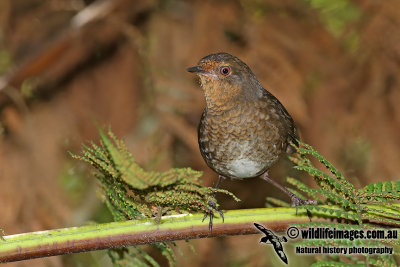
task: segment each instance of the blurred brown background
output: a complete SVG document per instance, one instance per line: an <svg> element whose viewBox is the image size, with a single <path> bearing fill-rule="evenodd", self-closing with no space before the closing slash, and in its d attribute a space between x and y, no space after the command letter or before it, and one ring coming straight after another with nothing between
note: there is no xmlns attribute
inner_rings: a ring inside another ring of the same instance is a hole
<svg viewBox="0 0 400 267"><path fill-rule="evenodd" d="M0 226L9 234L81 225L89 221L106 222L112 219L97 196L95 180L86 166L70 158L68 151L79 152L81 144L98 138L96 124L111 127L118 137L123 138L138 161L148 170L187 166L204 171L204 184L212 186L218 176L207 168L198 151L196 128L204 106L203 94L195 77L185 71L186 67L196 64L199 59L211 53L223 51L236 55L248 64L265 87L278 97L295 119L304 141L314 146L359 187L374 181L400 179L400 79L400 1L344 0L251 0L247 1L119 0L112 1L74 0L0 0L0 97ZM192 241L198 253L194 255L183 242L179 242L186 257L179 257L179 266L264 266L281 264L269 246L258 245L259 235ZM284 198L259 178L243 181L225 181L222 187L230 190L243 200L239 203L220 197L220 203L224 209L263 207L266 195ZM103 251L14 263L9 266L111 266ZM284 160L272 170L271 175L282 182L287 174L294 175L289 162ZM296 256L289 251L290 266L308 265L311 259Z"/></svg>

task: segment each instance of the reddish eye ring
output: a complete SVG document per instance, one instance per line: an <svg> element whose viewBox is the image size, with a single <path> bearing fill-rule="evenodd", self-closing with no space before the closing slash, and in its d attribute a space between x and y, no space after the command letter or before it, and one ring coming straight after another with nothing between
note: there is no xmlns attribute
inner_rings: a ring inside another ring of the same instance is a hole
<svg viewBox="0 0 400 267"><path fill-rule="evenodd" d="M220 73L225 76L230 74L231 72L231 68L228 66L224 66L220 68Z"/></svg>

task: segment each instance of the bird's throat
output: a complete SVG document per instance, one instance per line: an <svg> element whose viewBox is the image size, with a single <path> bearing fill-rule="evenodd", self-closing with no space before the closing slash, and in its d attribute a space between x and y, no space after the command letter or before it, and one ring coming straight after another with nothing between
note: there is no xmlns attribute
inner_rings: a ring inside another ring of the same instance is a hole
<svg viewBox="0 0 400 267"><path fill-rule="evenodd" d="M220 81L205 82L205 84L202 80L202 87L204 92L207 108L210 113L219 113L224 112L233 108L237 105L241 91L240 88L236 87L229 86L229 84L218 82Z"/></svg>

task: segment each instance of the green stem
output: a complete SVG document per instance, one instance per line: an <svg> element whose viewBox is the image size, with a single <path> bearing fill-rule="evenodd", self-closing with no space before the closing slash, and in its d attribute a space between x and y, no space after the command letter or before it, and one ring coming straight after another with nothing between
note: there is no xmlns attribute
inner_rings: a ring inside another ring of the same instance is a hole
<svg viewBox="0 0 400 267"><path fill-rule="evenodd" d="M154 218L131 221L116 222L36 232L4 236L4 240L0 240L0 263L43 257L96 250L159 242L221 236L232 235L243 235L261 233L253 226L254 221L276 232L286 231L290 224L309 222L309 218L304 210L300 210L296 215L296 208L279 207L279 208L248 209L242 210L230 210L225 212L225 223L219 218L214 219L212 234L208 229L208 219L202 222L203 214L188 214L165 216L157 223ZM313 222L332 221L336 216L325 215L323 216L313 216ZM368 207L383 210L388 208L376 205L367 205ZM400 215L400 211L389 210ZM337 207L329 206L330 210Z"/></svg>
<svg viewBox="0 0 400 267"><path fill-rule="evenodd" d="M214 219L212 234L208 229L208 218L202 223L203 214L191 214L161 217L160 223L156 223L154 218L131 221L116 222L44 231L5 236L3 241L0 240L0 263L79 252L104 249L159 242L230 235L254 234L259 232L252 223L257 222L274 231L285 231L289 224L307 222L309 217L303 212L296 214L296 208L265 208L263 209L231 210L225 212L225 220L223 224L220 218Z"/></svg>

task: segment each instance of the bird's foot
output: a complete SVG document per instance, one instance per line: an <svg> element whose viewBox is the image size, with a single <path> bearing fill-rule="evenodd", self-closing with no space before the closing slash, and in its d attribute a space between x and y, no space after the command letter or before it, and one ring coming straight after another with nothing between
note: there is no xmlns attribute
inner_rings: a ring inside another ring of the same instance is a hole
<svg viewBox="0 0 400 267"><path fill-rule="evenodd" d="M296 207L296 215L297 213L297 206L306 205L317 205L317 202L314 200L304 200L298 197L297 195L293 194L291 196L291 205L292 207ZM307 208L306 211L310 221L311 223L312 215L311 217L311 213Z"/></svg>
<svg viewBox="0 0 400 267"><path fill-rule="evenodd" d="M223 223L224 221L224 216L223 212L219 209L217 205L213 200L209 200L208 203L207 211L205 211L204 216L202 220L203 222L208 216L210 217L209 224L209 228L211 234L212 232L213 222L214 214L214 210L217 211L222 219Z"/></svg>
<svg viewBox="0 0 400 267"><path fill-rule="evenodd" d="M293 194L291 196L291 205L292 207L296 207L302 205L317 205L317 202L314 200L304 200L298 197L297 195Z"/></svg>

